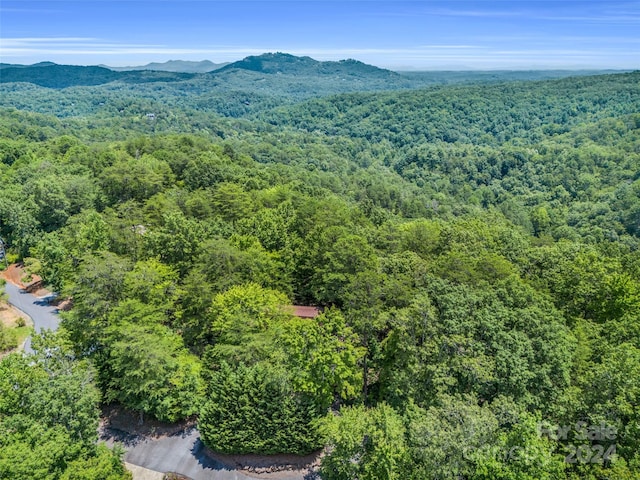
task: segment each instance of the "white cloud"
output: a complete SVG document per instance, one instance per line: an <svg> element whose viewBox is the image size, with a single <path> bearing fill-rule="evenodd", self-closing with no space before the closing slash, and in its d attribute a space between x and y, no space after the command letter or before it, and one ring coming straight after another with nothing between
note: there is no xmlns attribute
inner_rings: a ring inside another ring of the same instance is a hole
<svg viewBox="0 0 640 480"><path fill-rule="evenodd" d="M186 60L200 60L204 58L217 62L238 60L246 56L279 51L301 56L305 55L321 60L335 60L354 58L370 64L391 68L410 66L416 68L451 68L456 66L460 69L559 68L638 68L636 43L630 42L623 46L619 44L606 45L586 44L579 48L548 44L525 48L508 48L484 45L429 44L403 48L303 48L285 45L241 46L219 45L199 46L195 48L147 44L119 43L102 39L78 37L31 38L0 38L0 55L4 60L11 59L15 63L31 63L48 60L60 63L83 64L96 64L105 63L114 67L180 58Z"/></svg>
<svg viewBox="0 0 640 480"><path fill-rule="evenodd" d="M599 3L593 2L578 11L569 1L563 0L554 2L542 2L519 5L517 1L511 2L509 9L474 8L456 7L455 2L450 2L446 7L428 6L411 10L379 13L374 13L374 15L409 17L421 16L430 17L454 17L478 19L480 21L484 19L523 19L547 22L563 22L616 25L632 25L640 23L640 3L636 2L631 3L617 4L612 1Z"/></svg>
<svg viewBox="0 0 640 480"><path fill-rule="evenodd" d="M75 44L79 43L94 42L98 39L81 37L21 37L19 38L0 38L0 45L12 47L15 46L23 46L45 44L67 43L71 43Z"/></svg>
<svg viewBox="0 0 640 480"><path fill-rule="evenodd" d="M360 55L386 55L409 54L419 52L429 52L477 49L483 47L471 45L426 45L410 48L305 48L268 45L260 47L250 46L213 46L193 48L185 47L178 48L152 44L123 44L105 41L93 38L69 37L55 37L51 38L10 38L0 39L0 53L7 57L30 55L137 55L145 54L154 55L202 55L227 56L250 55L263 53L267 51L281 51L297 55L315 55L325 57L340 57Z"/></svg>

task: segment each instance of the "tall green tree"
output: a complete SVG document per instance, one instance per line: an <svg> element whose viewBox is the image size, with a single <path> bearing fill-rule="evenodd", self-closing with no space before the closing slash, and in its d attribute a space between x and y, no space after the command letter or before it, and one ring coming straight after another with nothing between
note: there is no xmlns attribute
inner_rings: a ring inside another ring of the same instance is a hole
<svg viewBox="0 0 640 480"><path fill-rule="evenodd" d="M166 327L159 325L139 325L126 322L119 325L111 330L107 345L108 355L104 368L108 368L108 373L105 377L105 394L108 401L119 401L125 406L141 413L148 414L162 421L173 422L196 414L199 410L203 397L203 385L200 374L201 368L200 361L185 348L181 338Z"/></svg>
<svg viewBox="0 0 640 480"><path fill-rule="evenodd" d="M101 252L96 254L89 254L82 258L73 288L71 292L74 302L74 307L71 311L64 314L62 322L63 328L68 331L76 349L84 354L96 352L103 346L109 321L108 313L125 297L124 284L127 272L131 270L132 266L129 260L109 252Z"/></svg>
<svg viewBox="0 0 640 480"><path fill-rule="evenodd" d="M286 371L260 363L250 367L241 364L233 369L223 362L213 374L209 384L208 398L200 413L199 420L199 428L204 443L217 452L243 454L249 453L262 454L290 453L304 455L318 449L323 445L317 422L322 412L306 395L295 392L292 386L290 376Z"/></svg>
<svg viewBox="0 0 640 480"><path fill-rule="evenodd" d="M59 337L49 335L33 338L34 355L11 354L0 360L0 478L27 480L33 478L54 479L79 478L113 480L131 480L131 474L125 469L121 459L121 453L97 445L100 395L94 381L94 369L87 361L75 359L68 345ZM85 472L80 477L80 464Z"/></svg>
<svg viewBox="0 0 640 480"><path fill-rule="evenodd" d="M339 415L327 417L324 427L328 438L329 452L321 461L321 477L330 480L347 480L355 478L366 480L372 480L409 478L409 458L405 435L405 429L401 417L392 408L385 404L368 409L364 407L349 407L342 409Z"/></svg>
<svg viewBox="0 0 640 480"><path fill-rule="evenodd" d="M283 324L275 326L274 344L275 356L290 372L294 389L309 395L325 411L333 402L353 400L359 396L362 386L362 375L360 364L366 350L359 346L359 338L347 324L339 310L331 309L314 319L295 318Z"/></svg>

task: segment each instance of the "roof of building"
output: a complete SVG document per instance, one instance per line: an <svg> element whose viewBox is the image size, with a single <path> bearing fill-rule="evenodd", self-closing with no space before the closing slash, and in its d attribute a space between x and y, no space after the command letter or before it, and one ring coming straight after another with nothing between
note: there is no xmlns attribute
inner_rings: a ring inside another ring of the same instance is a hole
<svg viewBox="0 0 640 480"><path fill-rule="evenodd" d="M307 306L293 305L293 314L298 317L303 318L314 318L321 314L319 308L312 306Z"/></svg>

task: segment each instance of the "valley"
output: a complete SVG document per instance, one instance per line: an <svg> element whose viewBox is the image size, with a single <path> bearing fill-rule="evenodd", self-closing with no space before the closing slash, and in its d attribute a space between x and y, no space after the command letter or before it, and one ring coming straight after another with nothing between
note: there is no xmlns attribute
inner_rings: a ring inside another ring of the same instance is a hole
<svg viewBox="0 0 640 480"><path fill-rule="evenodd" d="M11 263L18 261L73 306L61 314L59 331L33 336L33 354L11 353L0 360L0 478L127 479L122 450L97 441L100 409L116 406L142 422L196 422L202 445L219 455L322 455L316 473L322 479L576 479L637 478L640 463L640 71L596 71L394 72L352 60L326 62L280 53L251 56L206 72L128 70L48 64L0 67L0 231ZM319 316L296 316L292 305L312 307ZM607 434L584 436L582 429L605 428Z"/></svg>

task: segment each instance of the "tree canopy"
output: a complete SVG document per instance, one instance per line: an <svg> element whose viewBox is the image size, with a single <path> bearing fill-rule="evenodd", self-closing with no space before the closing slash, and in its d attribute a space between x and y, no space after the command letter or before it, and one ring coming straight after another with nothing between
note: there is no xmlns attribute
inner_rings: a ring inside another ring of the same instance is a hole
<svg viewBox="0 0 640 480"><path fill-rule="evenodd" d="M51 89L20 83L1 83L0 113L0 231L12 259L22 260L53 289L72 300L73 308L64 313L59 336L42 339L35 356L8 355L0 361L0 478L128 478L117 453L95 443L99 402L116 402L143 415L170 422L196 418L205 445L223 453L308 453L326 447L319 474L326 479L360 478L571 479L637 478L640 471L640 320L640 76L639 72L546 79L505 75L490 83L477 75L451 74L451 85L429 83L424 76L395 77L352 63L322 66L277 56L247 61L214 77L191 76L167 81L124 82ZM334 73L349 70L359 86L337 87ZM318 315L295 317L293 305L315 306ZM285 62L282 83L275 81L274 62ZM310 91L308 69L317 69L317 92ZM599 428L615 433L603 437L592 432ZM380 93L385 80L394 85Z"/></svg>

